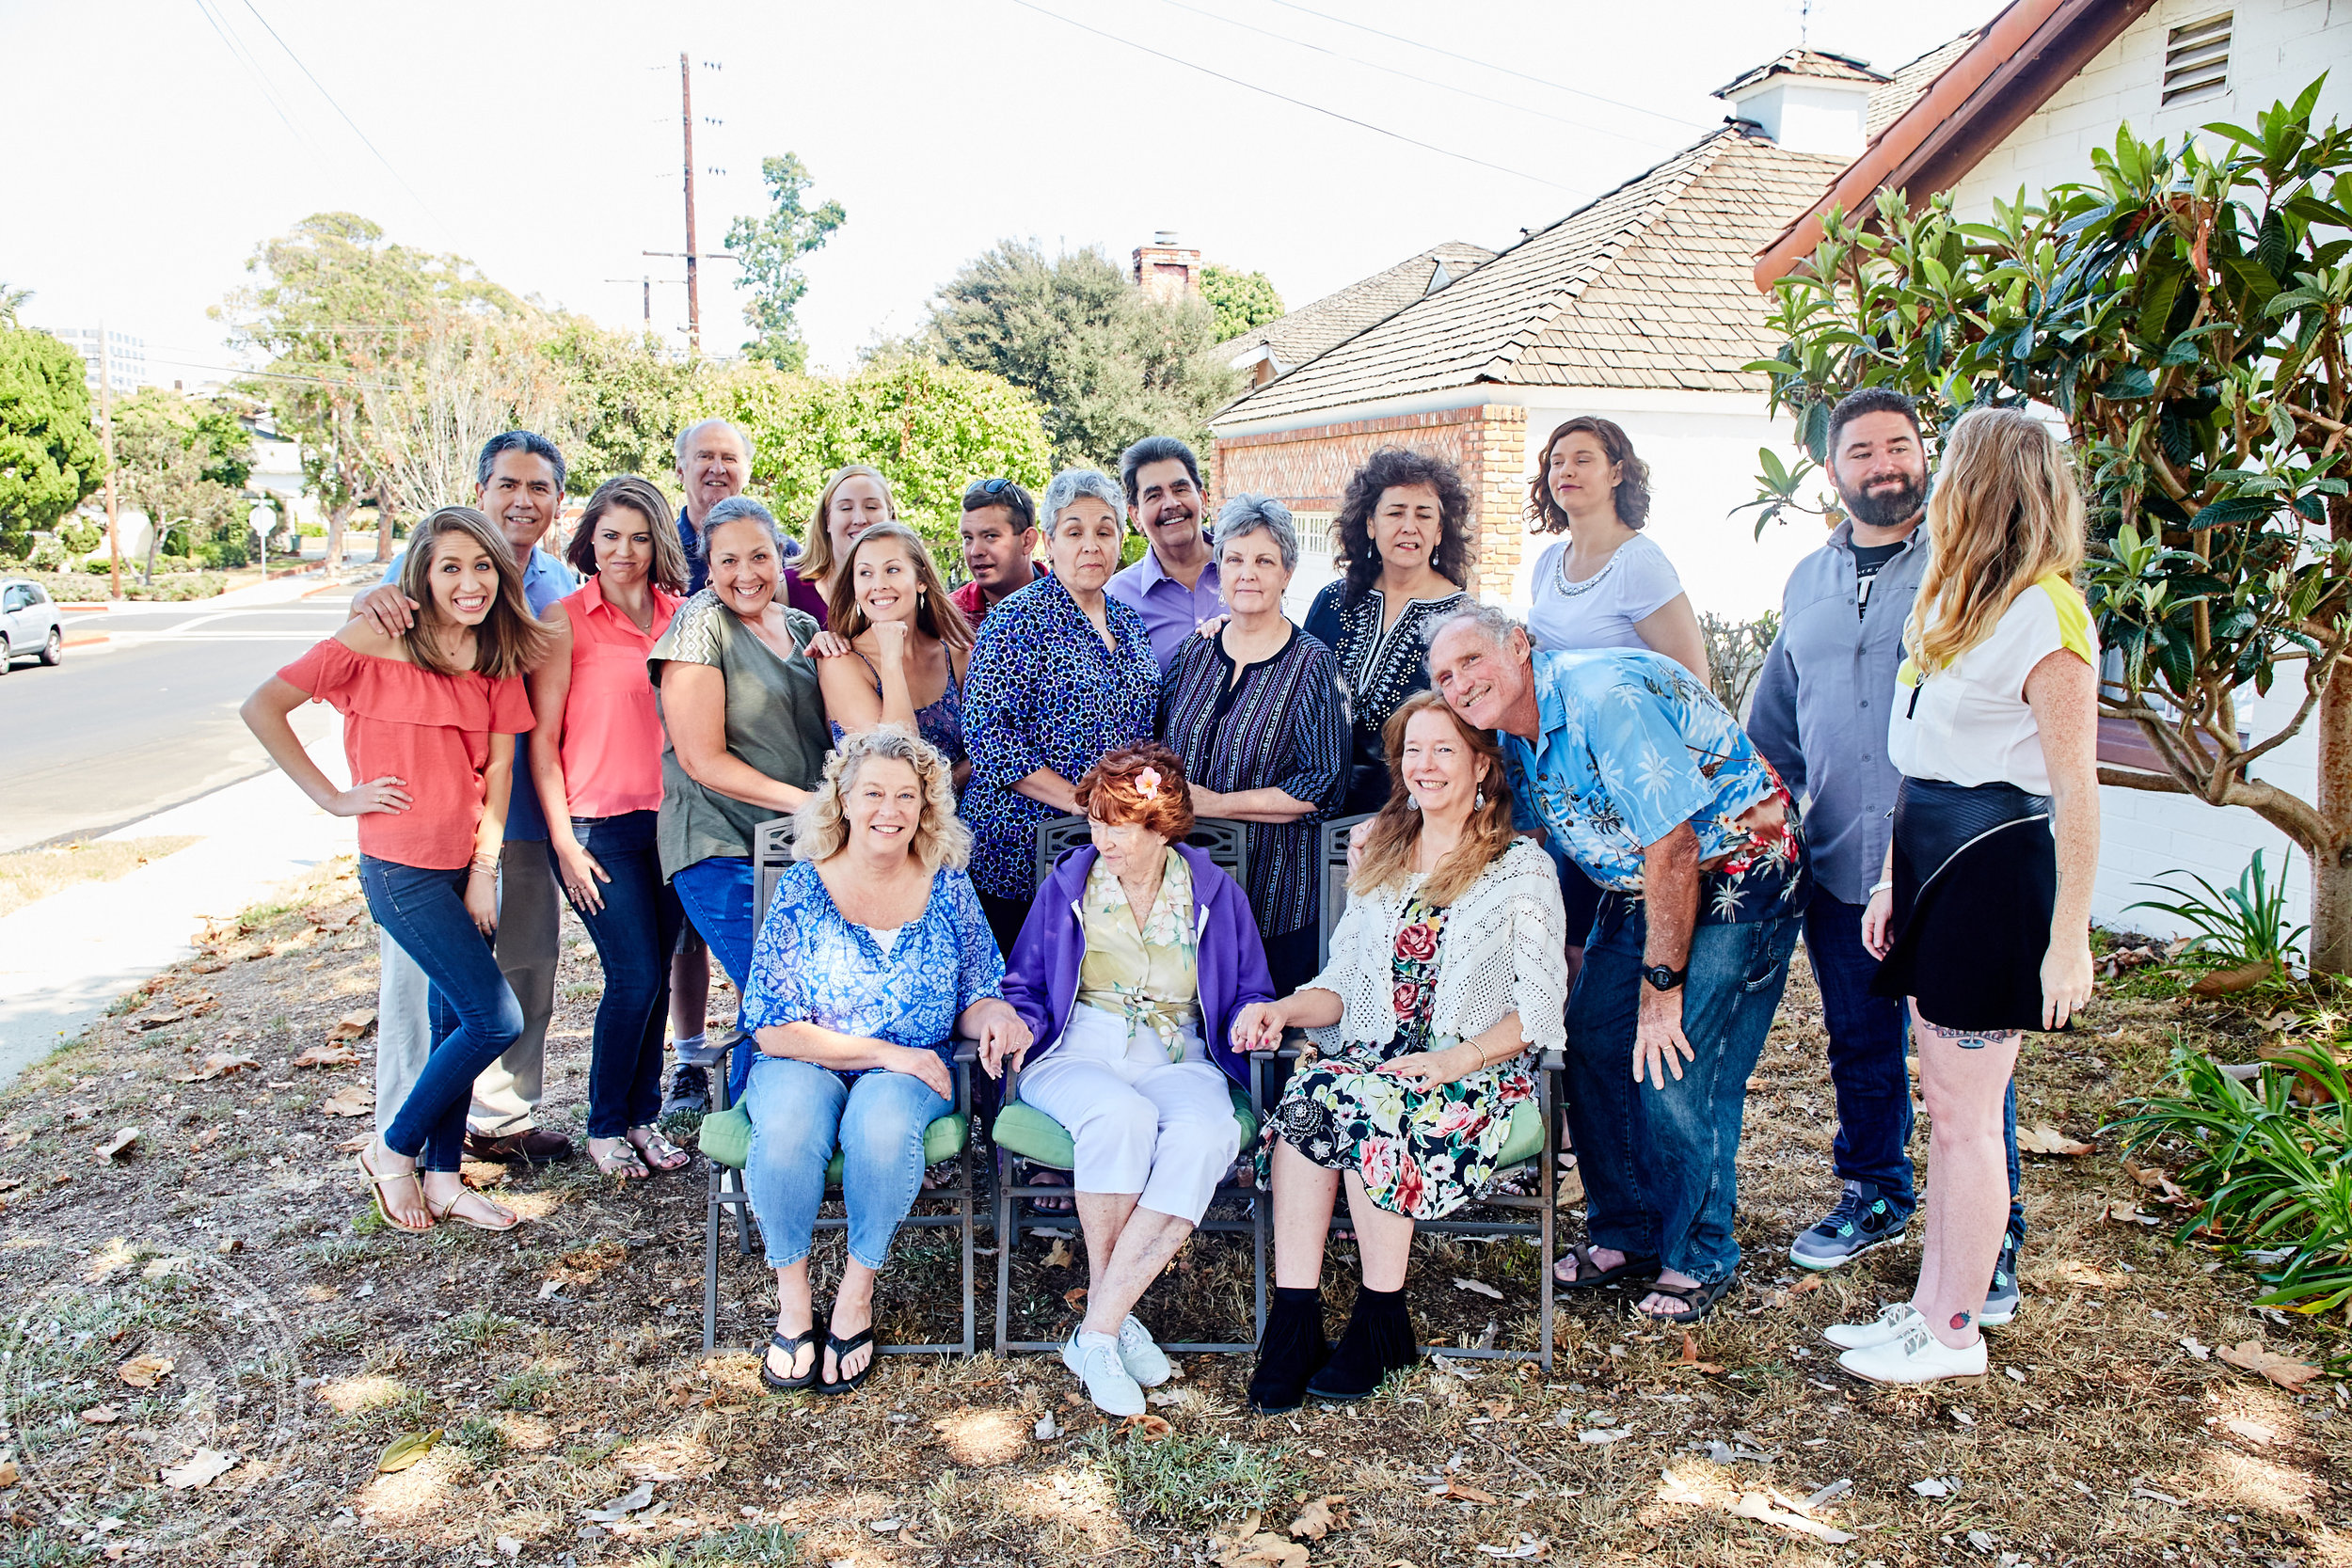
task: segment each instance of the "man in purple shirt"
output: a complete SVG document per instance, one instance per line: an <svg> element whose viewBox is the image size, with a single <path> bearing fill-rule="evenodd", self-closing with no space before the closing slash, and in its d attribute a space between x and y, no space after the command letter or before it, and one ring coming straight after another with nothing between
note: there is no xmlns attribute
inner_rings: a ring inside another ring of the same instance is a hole
<svg viewBox="0 0 2352 1568"><path fill-rule="evenodd" d="M1204 503L1195 454L1187 444L1171 436L1152 436L1132 445L1121 456L1121 477L1132 518L1151 547L1142 560L1112 576L1104 591L1134 608L1142 618L1152 648L1164 673L1173 663L1184 641L1203 621L1225 614L1210 537L1200 524Z"/></svg>

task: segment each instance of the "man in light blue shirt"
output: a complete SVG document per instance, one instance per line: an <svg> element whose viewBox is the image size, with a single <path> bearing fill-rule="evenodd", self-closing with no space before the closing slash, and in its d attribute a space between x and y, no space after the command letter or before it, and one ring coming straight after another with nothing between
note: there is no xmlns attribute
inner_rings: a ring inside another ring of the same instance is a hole
<svg viewBox="0 0 2352 1568"><path fill-rule="evenodd" d="M1200 521L1205 504L1195 454L1186 443L1170 436L1152 436L1134 444L1121 456L1121 478L1131 515L1150 548L1141 560L1113 575L1104 591L1136 609L1163 673L1173 664L1185 641L1205 621L1226 613L1212 543Z"/></svg>
<svg viewBox="0 0 2352 1568"><path fill-rule="evenodd" d="M1635 1309L1659 1324L1688 1326L1704 1319L1729 1287L1741 1254L1736 1239L1737 1164L1746 1086L1782 992L1811 878L1792 800L1732 714L1675 659L1644 649L1534 653L1525 629L1501 610L1483 606L1443 623L1429 644L1431 684L1465 722L1499 733L1516 799L1604 893L1567 1012L1567 1116L1587 1193L1590 1243L1563 1261L1571 1289L1651 1280Z"/></svg>
<svg viewBox="0 0 2352 1568"><path fill-rule="evenodd" d="M501 863L496 957L523 1010L526 1027L515 1045L478 1077L469 1114L467 1154L480 1160L541 1164L569 1156L570 1139L536 1125L535 1115L544 1091L545 1036L551 1012L560 937L561 907L544 818L528 764L527 736L517 750ZM541 614L580 585L580 576L540 545L564 505L565 467L560 450L534 432L512 431L490 439L480 456L475 501L522 561L524 594L533 614ZM387 936L380 939L376 1113L381 1130L396 1113L433 1048L427 982L414 961ZM351 614L368 616L387 636L399 637L412 626L419 608L397 585L405 549L389 562L381 585L354 598Z"/></svg>

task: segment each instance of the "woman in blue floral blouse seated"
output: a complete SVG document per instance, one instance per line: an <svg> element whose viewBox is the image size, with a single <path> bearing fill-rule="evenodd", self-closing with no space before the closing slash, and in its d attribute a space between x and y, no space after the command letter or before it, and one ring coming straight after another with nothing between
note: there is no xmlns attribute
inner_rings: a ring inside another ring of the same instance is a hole
<svg viewBox="0 0 2352 1568"><path fill-rule="evenodd" d="M760 1373L770 1387L844 1393L863 1384L872 1368L873 1284L922 1180L925 1128L952 1108L951 1039L960 1030L995 1052L1024 1050L1031 1035L1001 995L1003 966L964 867L971 836L956 816L949 764L934 748L891 725L847 737L830 757L821 782L796 817L796 863L785 873L756 938L742 1020L759 1051L737 1053L734 1086L753 1123L745 1181L779 1285L780 1317ZM827 1167L837 1148L843 1154L849 1255L818 1354L808 1259Z"/></svg>
<svg viewBox="0 0 2352 1568"><path fill-rule="evenodd" d="M1407 698L1385 726L1391 796L1369 828L1324 970L1291 997L1244 1009L1232 1031L1238 1050L1271 1048L1289 1026L1308 1028L1319 1059L1302 1060L1267 1124L1278 1284L1249 1390L1252 1406L1269 1412L1295 1408L1305 1399L1360 1400L1418 1355L1402 1292L1415 1221L1438 1219L1486 1193L1508 1137L1514 1106L1534 1093L1526 1054L1564 1044L1563 904L1549 859L1533 840L1515 837L1506 771L1492 735L1467 727L1434 692ZM1343 1181L1364 1271L1349 1327L1335 1351L1324 1340L1318 1287L1329 1217Z"/></svg>

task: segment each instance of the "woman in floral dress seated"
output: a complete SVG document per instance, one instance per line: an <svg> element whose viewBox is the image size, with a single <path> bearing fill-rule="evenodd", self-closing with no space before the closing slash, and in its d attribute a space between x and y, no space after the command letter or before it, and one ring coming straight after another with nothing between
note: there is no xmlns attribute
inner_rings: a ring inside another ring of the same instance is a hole
<svg viewBox="0 0 2352 1568"><path fill-rule="evenodd" d="M1549 860L1533 840L1515 838L1505 768L1490 736L1462 725L1440 698L1424 691L1401 705L1385 730L1391 792L1367 834L1324 971L1290 998L1244 1009L1232 1031L1237 1049L1268 1049L1293 1025L1308 1029L1318 1056L1301 1062L1270 1118L1262 1161L1271 1169L1278 1285L1249 1390L1252 1406L1267 1413L1295 1408L1306 1399L1362 1399L1418 1354L1402 1293L1415 1221L1438 1219L1483 1196L1493 1180L1516 1104L1534 1095L1527 1054L1564 1044L1563 905ZM1353 1316L1336 1350L1324 1340L1319 1285L1329 1217L1343 1180L1364 1269Z"/></svg>

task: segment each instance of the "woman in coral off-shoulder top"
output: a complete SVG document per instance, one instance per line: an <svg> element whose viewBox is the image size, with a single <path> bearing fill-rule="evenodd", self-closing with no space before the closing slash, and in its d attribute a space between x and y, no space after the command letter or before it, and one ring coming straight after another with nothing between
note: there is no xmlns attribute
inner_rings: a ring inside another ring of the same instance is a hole
<svg viewBox="0 0 2352 1568"><path fill-rule="evenodd" d="M388 1226L416 1234L445 1219L494 1231L514 1227L517 1215L466 1186L459 1172L472 1081L514 1042L523 1027L520 1006L493 957L499 861L518 736L533 726L522 675L544 657L548 634L530 613L514 554L482 512L447 506L420 524L403 564L401 587L423 610L405 634L390 638L360 617L265 682L243 705L242 717L278 766L324 811L358 818L359 879L373 917L429 977L436 1040L430 1060L383 1134L356 1158ZM310 757L288 721L293 709L315 698L342 711L352 787L339 791Z"/></svg>

